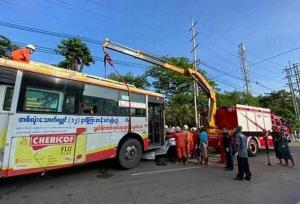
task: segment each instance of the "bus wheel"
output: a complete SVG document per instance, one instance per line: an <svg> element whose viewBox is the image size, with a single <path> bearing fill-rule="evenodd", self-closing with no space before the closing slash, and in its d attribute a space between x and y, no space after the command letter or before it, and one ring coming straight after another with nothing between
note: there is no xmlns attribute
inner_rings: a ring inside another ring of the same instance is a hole
<svg viewBox="0 0 300 204"><path fill-rule="evenodd" d="M121 144L120 149L119 147L118 157L117 157L119 165L123 168L128 169L135 167L138 163L141 157L142 153L142 147L139 141L135 139L131 138L130 138L125 141L125 142Z"/></svg>
<svg viewBox="0 0 300 204"><path fill-rule="evenodd" d="M257 142L253 139L252 138L249 140L248 147L248 155L251 156L256 156L258 152L258 147Z"/></svg>

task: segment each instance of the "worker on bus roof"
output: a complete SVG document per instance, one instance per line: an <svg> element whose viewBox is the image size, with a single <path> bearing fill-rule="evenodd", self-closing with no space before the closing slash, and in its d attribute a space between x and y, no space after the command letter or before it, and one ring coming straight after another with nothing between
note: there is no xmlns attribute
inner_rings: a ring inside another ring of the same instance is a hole
<svg viewBox="0 0 300 204"><path fill-rule="evenodd" d="M31 62L30 61L30 56L36 49L34 45L30 44L28 44L25 48L21 48L16 50L12 52L10 57L12 58L10 59L17 61L27 63Z"/></svg>

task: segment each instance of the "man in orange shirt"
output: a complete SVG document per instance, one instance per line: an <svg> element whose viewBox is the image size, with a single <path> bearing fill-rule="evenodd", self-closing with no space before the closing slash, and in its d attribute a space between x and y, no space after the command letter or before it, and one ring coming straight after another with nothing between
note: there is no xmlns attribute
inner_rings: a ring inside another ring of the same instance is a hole
<svg viewBox="0 0 300 204"><path fill-rule="evenodd" d="M176 145L177 159L178 159L177 163L178 165L185 164L187 160L186 146L187 140L186 135L182 130L181 132L180 127L176 127L176 133L171 135L167 135L168 138L175 138Z"/></svg>
<svg viewBox="0 0 300 204"><path fill-rule="evenodd" d="M31 54L36 50L35 46L31 45L33 44L29 44L24 48L18 49L12 52L11 55L11 59L17 61L27 63L31 62L30 61L30 54Z"/></svg>

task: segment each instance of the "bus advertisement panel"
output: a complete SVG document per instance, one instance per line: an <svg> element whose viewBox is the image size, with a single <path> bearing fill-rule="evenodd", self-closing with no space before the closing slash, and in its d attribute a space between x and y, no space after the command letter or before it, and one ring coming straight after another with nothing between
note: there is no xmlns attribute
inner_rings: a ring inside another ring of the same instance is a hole
<svg viewBox="0 0 300 204"><path fill-rule="evenodd" d="M7 175L9 176L33 172L53 167L63 167L81 163L95 161L107 158L114 158L116 155L117 147L120 140L128 131L129 118L125 117L99 116L81 116L59 115L22 114L21 114L15 116L15 122L13 136L11 140L10 158L9 158ZM147 140L148 136L147 132L148 126L146 118L138 118L138 120L132 120L132 131L142 136L143 140Z"/></svg>

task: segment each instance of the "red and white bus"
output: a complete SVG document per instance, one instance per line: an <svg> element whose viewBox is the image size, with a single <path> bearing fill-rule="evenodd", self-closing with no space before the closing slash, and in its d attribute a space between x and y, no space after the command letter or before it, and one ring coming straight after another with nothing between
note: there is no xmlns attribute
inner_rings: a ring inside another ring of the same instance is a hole
<svg viewBox="0 0 300 204"><path fill-rule="evenodd" d="M131 168L137 165L143 152L148 150L153 145L160 145L163 139L164 129L163 105L164 99L163 95L156 93L136 88L134 86L55 67L36 63L27 64L0 58L0 170L1 176L5 177L45 171L61 168L112 158L116 158L120 165L125 168Z"/></svg>

